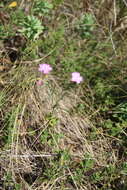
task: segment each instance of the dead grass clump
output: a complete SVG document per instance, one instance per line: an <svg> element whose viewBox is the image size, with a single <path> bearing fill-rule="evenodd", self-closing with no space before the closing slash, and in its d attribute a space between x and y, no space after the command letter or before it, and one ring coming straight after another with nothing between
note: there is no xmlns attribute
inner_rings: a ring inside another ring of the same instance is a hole
<svg viewBox="0 0 127 190"><path fill-rule="evenodd" d="M52 76L49 76L41 87L37 87L32 90L29 95L29 107L31 107L31 113L33 117L33 123L36 121L42 126L41 131L46 129L41 122L44 122L44 118L50 115L51 117L56 118L58 122L51 128L55 133L64 134L64 138L61 138L57 145L60 150L69 150L71 155L76 158L84 159L84 154L89 153L93 159L95 159L98 165L106 165L107 161L107 155L105 155L105 151L108 152L110 148L108 141L103 134L98 132L99 136L98 140L94 141L90 141L88 137L90 129L94 128L90 120L89 121L90 116L84 112L83 114L78 113L76 109L75 109L78 104L82 102L81 98L82 94L81 95L80 87L76 87L73 89L66 91L60 87L56 79Z"/></svg>

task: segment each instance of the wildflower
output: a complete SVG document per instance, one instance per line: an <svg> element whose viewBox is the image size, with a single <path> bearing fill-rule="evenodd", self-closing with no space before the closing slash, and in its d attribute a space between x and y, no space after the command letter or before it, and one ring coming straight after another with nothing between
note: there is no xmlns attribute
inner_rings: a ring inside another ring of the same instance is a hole
<svg viewBox="0 0 127 190"><path fill-rule="evenodd" d="M43 83L43 81L41 80L39 80L36 82L37 86L41 86Z"/></svg>
<svg viewBox="0 0 127 190"><path fill-rule="evenodd" d="M52 67L48 64L41 64L40 63L39 68L38 70L43 73L46 74L48 74L52 69Z"/></svg>
<svg viewBox="0 0 127 190"><path fill-rule="evenodd" d="M74 82L76 82L78 84L83 81L83 77L81 76L79 72L73 72L72 75L71 81Z"/></svg>
<svg viewBox="0 0 127 190"><path fill-rule="evenodd" d="M17 6L17 2L15 1L13 1L13 2L9 4L9 8L12 8Z"/></svg>

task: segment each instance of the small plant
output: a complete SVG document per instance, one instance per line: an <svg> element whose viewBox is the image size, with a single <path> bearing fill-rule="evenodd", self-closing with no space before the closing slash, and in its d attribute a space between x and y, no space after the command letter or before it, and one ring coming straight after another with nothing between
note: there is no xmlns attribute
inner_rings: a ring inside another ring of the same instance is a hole
<svg viewBox="0 0 127 190"><path fill-rule="evenodd" d="M121 173L125 175L127 175L127 162L123 162L122 167Z"/></svg>
<svg viewBox="0 0 127 190"><path fill-rule="evenodd" d="M111 118L106 120L105 119L104 126L107 130L108 134L112 135L113 136L117 136L121 137L120 136L123 138L122 136L121 136L124 130L126 130L126 126L127 112L127 103L125 102L126 103L122 103L116 106L115 109L113 109Z"/></svg>
<svg viewBox="0 0 127 190"><path fill-rule="evenodd" d="M74 178L76 181L81 183L82 181L83 183L84 177L84 173L86 173L90 171L94 168L94 164L95 162L91 157L89 154L85 154L84 156L84 160L82 160L79 164L79 168L78 166L75 170Z"/></svg>
<svg viewBox="0 0 127 190"><path fill-rule="evenodd" d="M23 28L19 30L21 33L22 33L28 38L32 40L33 40L37 39L42 32L43 32L44 28L44 26L42 26L40 20L34 16L27 16L24 21L20 24Z"/></svg>
<svg viewBox="0 0 127 190"><path fill-rule="evenodd" d="M94 166L94 161L89 154L85 154L87 155L84 155L84 159L81 164L81 165L85 172L86 171L87 171L93 168Z"/></svg>
<svg viewBox="0 0 127 190"><path fill-rule="evenodd" d="M34 9L34 13L37 15L42 16L49 13L50 11L53 7L54 6L50 3L45 1L38 0L35 2Z"/></svg>
<svg viewBox="0 0 127 190"><path fill-rule="evenodd" d="M11 172L7 172L6 174L5 172L4 180L5 178L4 183L4 188L7 189L20 190L21 189L21 185L17 183L14 183L13 179L12 174Z"/></svg>
<svg viewBox="0 0 127 190"><path fill-rule="evenodd" d="M119 104L116 108L115 113L113 115L115 118L119 118L120 121L126 121L127 119L127 103L126 102Z"/></svg>
<svg viewBox="0 0 127 190"><path fill-rule="evenodd" d="M10 25L6 25L6 27L1 25L0 26L0 40L2 40L8 37L8 36L12 36L16 34L15 33L11 28L10 30Z"/></svg>
<svg viewBox="0 0 127 190"><path fill-rule="evenodd" d="M82 16L80 22L79 20L79 24L77 28L77 29L79 32L81 37L84 38L91 38L92 37L92 33L94 29L95 23L95 21L92 15L93 14L86 14Z"/></svg>

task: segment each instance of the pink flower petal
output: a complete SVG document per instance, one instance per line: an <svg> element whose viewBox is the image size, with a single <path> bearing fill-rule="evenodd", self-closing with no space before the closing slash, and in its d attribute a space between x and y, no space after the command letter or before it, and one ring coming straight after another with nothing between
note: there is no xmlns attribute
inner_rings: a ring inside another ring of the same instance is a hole
<svg viewBox="0 0 127 190"><path fill-rule="evenodd" d="M74 82L76 82L78 84L83 81L83 77L79 75L81 74L78 72L73 72L72 75L71 81Z"/></svg>
<svg viewBox="0 0 127 190"><path fill-rule="evenodd" d="M80 73L78 72L73 72L72 75L72 77L79 77L80 75Z"/></svg>
<svg viewBox="0 0 127 190"><path fill-rule="evenodd" d="M52 69L52 67L48 64L41 64L40 63L39 68L38 70L43 73L46 74L48 74Z"/></svg>

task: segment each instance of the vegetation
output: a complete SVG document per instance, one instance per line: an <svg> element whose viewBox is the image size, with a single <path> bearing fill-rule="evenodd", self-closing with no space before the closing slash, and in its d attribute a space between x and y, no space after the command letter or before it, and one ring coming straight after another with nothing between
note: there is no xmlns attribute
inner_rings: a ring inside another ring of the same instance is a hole
<svg viewBox="0 0 127 190"><path fill-rule="evenodd" d="M0 119L0 189L5 190L96 190L127 190L127 62L126 58L127 38L126 32L127 14L127 3L123 0L102 0L73 0L52 0L14 1L4 0L0 2Z"/></svg>

